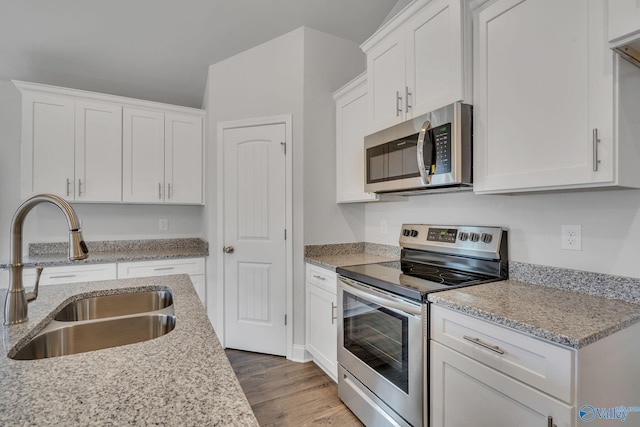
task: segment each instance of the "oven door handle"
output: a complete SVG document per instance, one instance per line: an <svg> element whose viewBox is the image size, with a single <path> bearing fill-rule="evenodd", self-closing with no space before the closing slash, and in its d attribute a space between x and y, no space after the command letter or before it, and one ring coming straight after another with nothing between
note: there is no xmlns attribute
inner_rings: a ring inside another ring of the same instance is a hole
<svg viewBox="0 0 640 427"><path fill-rule="evenodd" d="M341 282L340 286L346 291L365 300L375 303L385 308L398 312L401 314L408 314L419 318L422 314L422 309L421 305L410 303L372 288L363 286L350 279L340 276L339 281Z"/></svg>

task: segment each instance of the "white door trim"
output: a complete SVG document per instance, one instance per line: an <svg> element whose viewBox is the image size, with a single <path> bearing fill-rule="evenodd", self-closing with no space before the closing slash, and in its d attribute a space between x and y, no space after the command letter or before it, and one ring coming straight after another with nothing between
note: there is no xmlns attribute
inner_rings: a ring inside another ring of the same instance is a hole
<svg viewBox="0 0 640 427"><path fill-rule="evenodd" d="M293 195L292 126L292 114L267 117L218 122L217 127L217 235L215 252L217 253L217 290L216 313L218 328L216 334L225 348L224 327L224 254L222 250L225 238L224 231L224 148L223 139L224 131L230 129L279 124L285 124L286 146L285 170L286 178L286 205L285 209L287 236L285 243L286 251L286 307L287 323L286 327L287 345L286 353L288 359L293 359L293 226Z"/></svg>

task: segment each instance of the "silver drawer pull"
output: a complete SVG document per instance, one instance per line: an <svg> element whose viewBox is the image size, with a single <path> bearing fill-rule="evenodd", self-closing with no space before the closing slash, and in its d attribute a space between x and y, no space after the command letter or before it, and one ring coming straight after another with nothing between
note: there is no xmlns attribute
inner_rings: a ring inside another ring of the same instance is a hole
<svg viewBox="0 0 640 427"><path fill-rule="evenodd" d="M471 342L479 345L485 348L495 352L499 354L503 354L506 352L497 346L493 346L484 342L482 342L479 338L475 338L464 335L463 338Z"/></svg>
<svg viewBox="0 0 640 427"><path fill-rule="evenodd" d="M321 280L324 280L322 281L327 280L323 277L318 275L313 275L314 278Z"/></svg>
<svg viewBox="0 0 640 427"><path fill-rule="evenodd" d="M74 274L70 274L68 275L64 275L50 276L50 279L58 279L69 278L73 278L77 276Z"/></svg>
<svg viewBox="0 0 640 427"><path fill-rule="evenodd" d="M331 312L332 322L331 320L332 326L337 318L336 312L337 314L337 305L332 302L331 303Z"/></svg>
<svg viewBox="0 0 640 427"><path fill-rule="evenodd" d="M159 268L154 268L154 271L172 270L176 267L157 267Z"/></svg>

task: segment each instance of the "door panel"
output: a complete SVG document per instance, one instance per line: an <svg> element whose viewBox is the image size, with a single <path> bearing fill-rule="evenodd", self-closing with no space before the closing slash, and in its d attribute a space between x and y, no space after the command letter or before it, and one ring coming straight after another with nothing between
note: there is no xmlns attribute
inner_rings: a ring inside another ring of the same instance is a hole
<svg viewBox="0 0 640 427"><path fill-rule="evenodd" d="M285 193L285 156L281 143L285 141L285 124L277 124L230 129L226 129L223 134L224 154L224 239L226 247L234 247L225 254L224 273L225 305L225 343L227 347L251 351L282 355L286 355L286 329L285 325L286 301Z"/></svg>

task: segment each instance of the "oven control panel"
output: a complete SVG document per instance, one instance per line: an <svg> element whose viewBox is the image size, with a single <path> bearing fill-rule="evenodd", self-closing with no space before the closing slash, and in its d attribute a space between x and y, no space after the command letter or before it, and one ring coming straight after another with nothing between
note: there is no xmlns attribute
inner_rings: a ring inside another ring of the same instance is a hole
<svg viewBox="0 0 640 427"><path fill-rule="evenodd" d="M499 257L499 251L504 229L500 227L476 226L443 226L419 224L404 224L401 230L399 244L404 248L408 248L439 252L465 254L495 259Z"/></svg>

